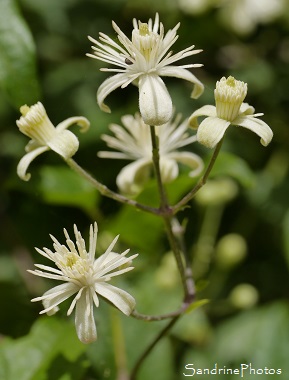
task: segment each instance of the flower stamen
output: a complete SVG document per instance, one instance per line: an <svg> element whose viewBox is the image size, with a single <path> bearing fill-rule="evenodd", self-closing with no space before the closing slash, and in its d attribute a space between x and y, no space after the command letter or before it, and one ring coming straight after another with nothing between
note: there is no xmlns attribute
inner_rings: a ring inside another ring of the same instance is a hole
<svg viewBox="0 0 289 380"><path fill-rule="evenodd" d="M241 81L236 80L234 77L230 76L228 78L222 77L220 81L217 81L216 88L214 92L216 104L217 116L225 120L232 121L236 118L239 112L241 105L246 97L247 91L247 84Z"/></svg>

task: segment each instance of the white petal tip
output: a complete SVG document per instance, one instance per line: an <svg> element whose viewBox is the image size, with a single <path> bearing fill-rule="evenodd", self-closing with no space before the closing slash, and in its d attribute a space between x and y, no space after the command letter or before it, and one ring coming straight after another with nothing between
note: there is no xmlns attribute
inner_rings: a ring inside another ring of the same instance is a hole
<svg viewBox="0 0 289 380"><path fill-rule="evenodd" d="M26 182L30 180L31 176L31 174L29 173L24 174L20 174L18 173L19 178L24 181L26 181Z"/></svg>
<svg viewBox="0 0 289 380"><path fill-rule="evenodd" d="M103 103L101 104L99 104L100 109L103 111L107 113L111 113L111 109L106 105Z"/></svg>
<svg viewBox="0 0 289 380"><path fill-rule="evenodd" d="M204 87L202 83L198 83L196 84L195 84L194 88L191 94L191 98L195 99L199 98L202 94L204 90Z"/></svg>

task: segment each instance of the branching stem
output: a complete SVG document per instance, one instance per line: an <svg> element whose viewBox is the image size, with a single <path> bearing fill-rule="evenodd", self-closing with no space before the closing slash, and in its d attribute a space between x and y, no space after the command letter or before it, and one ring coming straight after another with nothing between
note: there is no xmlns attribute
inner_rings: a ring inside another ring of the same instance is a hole
<svg viewBox="0 0 289 380"><path fill-rule="evenodd" d="M102 195L110 198L121 203L130 205L138 209L157 215L160 213L160 209L144 205L139 203L134 200L128 198L111 190L104 185L98 181L80 166L71 158L70 158L65 161L69 166L71 168L76 172L83 178L92 184Z"/></svg>

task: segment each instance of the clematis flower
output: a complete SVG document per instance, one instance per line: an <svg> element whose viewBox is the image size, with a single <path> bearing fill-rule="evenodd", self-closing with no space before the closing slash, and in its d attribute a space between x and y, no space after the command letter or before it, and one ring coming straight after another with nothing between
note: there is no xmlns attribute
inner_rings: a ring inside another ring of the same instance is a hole
<svg viewBox="0 0 289 380"><path fill-rule="evenodd" d="M72 157L77 151L79 146L79 142L76 136L71 132L66 129L74 124L78 124L81 127L83 132L89 128L90 123L85 117L72 117L65 120L55 127L53 125L48 117L45 109L41 102L39 102L29 108L26 104L19 109L22 115L19 120L16 121L17 126L22 133L31 138L31 139L24 149L28 152L20 161L17 168L17 172L20 178L26 181L30 180L30 174L26 172L31 162L39 155L49 150L53 150L65 159Z"/></svg>
<svg viewBox="0 0 289 380"><path fill-rule="evenodd" d="M230 75L227 79L224 77L217 82L215 91L214 91L216 106L208 105L204 106L197 110L190 116L189 121L190 125L194 128L198 128L197 134L197 138L200 143L210 148L214 148L223 137L228 127L231 125L241 126L250 130L257 134L261 139L261 144L267 146L273 137L273 133L270 127L263 121L257 118L264 113L254 114L255 110L252 106L243 102L247 93L247 84L234 78ZM199 126L197 118L201 116L207 116Z"/></svg>
<svg viewBox="0 0 289 380"><path fill-rule="evenodd" d="M148 179L153 166L152 155L152 146L150 130L149 126L145 124L140 115L136 114L135 116L130 115L126 115L121 118L124 127L114 124L109 127L115 136L103 135L102 137L109 147L118 151L102 151L97 154L104 158L125 159L134 161L123 168L117 176L117 184L121 191L128 194L133 194L139 192L144 184ZM192 143L196 141L196 136L191 136L187 133L188 125L186 120L180 124L180 114L175 119L157 128L156 132L159 142L160 168L162 180L165 184L172 181L179 175L178 162L188 166L192 169L190 176L196 176L203 170L203 161L199 156L191 152L185 151L178 151L177 149Z"/></svg>
<svg viewBox="0 0 289 380"><path fill-rule="evenodd" d="M41 255L55 263L57 268L47 266L40 264L34 264L39 269L33 270L27 270L32 274L43 277L64 282L47 291L40 297L32 299L32 302L38 301L42 301L44 308L39 314L47 313L49 315L53 315L59 310L58 305L75 294L67 313L69 316L75 308L75 322L76 330L79 340L84 343L91 343L97 339L97 334L93 311L93 307L99 307L99 295L115 306L126 315L130 315L135 306L135 300L130 294L108 283L112 277L120 275L133 269L130 265L132 260L138 255L136 254L126 258L129 249L120 254L116 254L112 250L119 236L114 239L107 249L104 254L95 259L95 254L97 238L97 222L90 226L89 251L86 250L85 242L75 224L74 227L74 232L76 240L76 244L71 240L66 230L64 229L67 246L60 244L56 238L52 236L54 252L47 248L40 249L35 248Z"/></svg>
<svg viewBox="0 0 289 380"><path fill-rule="evenodd" d="M159 22L159 17L156 13L154 24L151 18L146 24L133 19L133 28L131 41L113 21L112 23L113 27L117 34L119 44L105 34L101 33L98 41L89 36L89 40L97 46L91 46L95 54L87 54L88 57L94 58L112 64L118 68L103 68L102 71L112 72L117 73L104 81L99 88L97 94L97 100L100 107L103 111L110 112L109 108L104 102L105 98L114 90L120 87L124 88L131 83L137 84L139 91L139 104L140 112L145 123L149 125L161 125L167 122L171 119L173 112L172 100L168 91L161 77L177 77L188 81L194 84L194 89L191 95L194 99L198 97L203 93L203 84L187 69L203 66L199 64L190 64L178 66L172 64L186 57L199 53L202 50L193 50L195 46L191 46L179 52L174 54L169 50L178 38L177 31L180 25L179 23L165 34L163 24Z"/></svg>

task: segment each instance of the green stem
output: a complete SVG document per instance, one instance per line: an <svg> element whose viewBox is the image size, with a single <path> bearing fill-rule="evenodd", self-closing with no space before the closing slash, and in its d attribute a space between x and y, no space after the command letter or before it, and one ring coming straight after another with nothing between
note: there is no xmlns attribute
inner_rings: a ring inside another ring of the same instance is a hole
<svg viewBox="0 0 289 380"><path fill-rule="evenodd" d="M161 209L165 209L169 208L167 196L162 180L161 175L160 166L159 143L158 138L156 135L155 128L154 126L150 126L151 137L152 147L152 151L153 161L155 172L158 188L160 196L160 207Z"/></svg>
<svg viewBox="0 0 289 380"><path fill-rule="evenodd" d="M200 189L202 187L206 184L208 178L215 163L222 146L223 138L217 145L211 158L204 174L200 179L194 188L187 194L175 205L171 208L173 213L174 214L175 214L181 209L185 206L186 206L189 201L193 198Z"/></svg>
<svg viewBox="0 0 289 380"><path fill-rule="evenodd" d="M172 220L171 216L165 212L161 214L163 218L167 235L170 245L175 257L180 274L184 291L186 301L189 297L189 290L187 284L187 280L184 265L178 243L174 235L171 222ZM158 188L160 196L160 210L165 211L171 209L169 205L166 192L162 181L160 167L159 144L156 134L154 126L150 126L152 147L152 156Z"/></svg>
<svg viewBox="0 0 289 380"><path fill-rule="evenodd" d="M125 343L120 317L115 309L111 308L111 319L112 323L111 324L112 328L113 342L117 371L117 380L127 380L128 378L127 362L126 357Z"/></svg>
<svg viewBox="0 0 289 380"><path fill-rule="evenodd" d="M135 201L115 192L111 190L101 183L94 178L74 161L71 157L70 159L65 160L68 165L71 168L82 177L92 184L102 195L110 198L121 203L130 205L136 208L156 215L160 215L160 210L156 208L141 204Z"/></svg>
<svg viewBox="0 0 289 380"><path fill-rule="evenodd" d="M190 305L190 303L188 302L184 302L181 307L177 310L166 314L154 315L149 315L138 313L135 309L131 314L131 316L137 319L149 322L154 321L160 321L162 320L174 318L174 317L179 316L185 312Z"/></svg>
<svg viewBox="0 0 289 380"><path fill-rule="evenodd" d="M167 234L170 245L175 257L176 262L180 273L184 292L184 298L186 301L190 299L192 300L195 294L191 294L191 290L188 285L189 283L187 275L183 260L181 254L178 243L173 233L170 219L166 217L163 217Z"/></svg>
<svg viewBox="0 0 289 380"><path fill-rule="evenodd" d="M194 254L194 259L193 263L194 271L195 278L199 279L204 277L207 272L211 262L215 244L220 224L223 209L223 205L212 205L206 207L203 221L198 240L195 245Z"/></svg>
<svg viewBox="0 0 289 380"><path fill-rule="evenodd" d="M143 362L153 349L160 340L168 333L178 320L180 318L180 314L171 320L160 332L147 348L140 357L134 367L131 373L130 380L136 380L138 372Z"/></svg>

